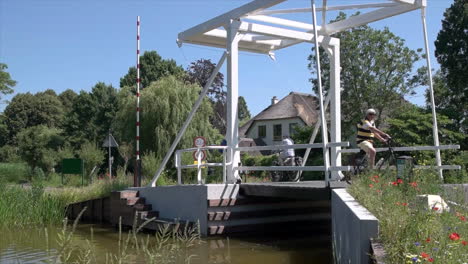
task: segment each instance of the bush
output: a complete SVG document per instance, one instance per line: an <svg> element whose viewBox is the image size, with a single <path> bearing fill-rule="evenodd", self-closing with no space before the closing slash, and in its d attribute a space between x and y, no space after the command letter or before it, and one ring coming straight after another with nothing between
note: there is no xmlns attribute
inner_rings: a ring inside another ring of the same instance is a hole
<svg viewBox="0 0 468 264"><path fill-rule="evenodd" d="M29 178L29 175L30 171L28 166L24 163L0 163L0 181L19 183Z"/></svg>
<svg viewBox="0 0 468 264"><path fill-rule="evenodd" d="M15 163L19 162L21 161L21 157L18 154L18 148L10 145L5 145L2 147L0 147L0 162Z"/></svg>
<svg viewBox="0 0 468 264"><path fill-rule="evenodd" d="M150 151L148 151L143 154L141 158L142 170L142 182L144 181L149 183L158 169L160 164L158 163L160 162L155 153L156 152ZM159 186L169 185L171 181L168 179L167 175L163 173L158 179L157 183L155 183Z"/></svg>
<svg viewBox="0 0 468 264"><path fill-rule="evenodd" d="M104 159L105 155L104 150L98 147L95 143L87 142L82 145L80 150L77 151L79 158L83 159L84 163L85 171L85 178L89 177L91 172L96 165L98 168L104 163Z"/></svg>

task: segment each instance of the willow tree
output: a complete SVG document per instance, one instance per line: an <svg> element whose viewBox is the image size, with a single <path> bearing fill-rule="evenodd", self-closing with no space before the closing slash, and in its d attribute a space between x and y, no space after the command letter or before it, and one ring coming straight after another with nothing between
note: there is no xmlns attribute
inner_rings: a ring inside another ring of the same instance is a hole
<svg viewBox="0 0 468 264"><path fill-rule="evenodd" d="M140 120L141 124L140 129L140 152L145 152L154 151L158 162L162 160L190 112L200 93L200 87L194 84L190 84L180 80L173 76L162 77L159 81L152 83L141 92L141 99L140 103L141 111ZM220 136L216 129L213 128L209 121L210 116L214 113L208 98L206 98L198 110L182 139L178 145L178 149L192 147L194 137L199 136L204 136L207 140L208 144L215 144L220 141ZM120 140L128 142L133 142L136 136L135 125L136 121L135 110L136 105L135 96L127 86L120 90L119 98L120 108L116 115L115 130Z"/></svg>

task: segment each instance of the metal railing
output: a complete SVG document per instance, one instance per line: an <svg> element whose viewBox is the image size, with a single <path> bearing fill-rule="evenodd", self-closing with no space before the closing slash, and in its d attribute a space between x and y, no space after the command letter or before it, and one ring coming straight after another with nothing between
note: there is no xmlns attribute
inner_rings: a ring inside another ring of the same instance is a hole
<svg viewBox="0 0 468 264"><path fill-rule="evenodd" d="M226 166L231 165L231 161L227 162L227 153L230 148L226 146L206 146L198 148L192 148L177 150L175 154L175 165L177 169L178 184L182 184L182 169L197 169L197 180L198 184L202 184L202 168L211 167L222 167L223 177L223 184L227 183L226 172ZM239 171L321 171L325 172L338 171L353 171L352 166L330 166L327 171L324 166L241 166L233 166L233 169ZM237 147L232 150L242 152L260 151L294 149L321 148L325 147L323 143L315 143L312 144L278 145L267 146ZM442 145L440 146L425 146L403 147L394 147L393 151L397 152L410 151L427 151L442 150L459 149L460 145ZM202 163L202 155L204 150L222 150L223 162L213 163ZM197 164L182 165L182 154L186 152L196 152L194 157L197 157ZM461 166L457 165L423 166L417 165L414 168L431 169L452 170L461 169ZM348 147L350 142L339 142L335 143L328 143L326 148L337 147ZM337 153L358 153L361 149L340 149ZM376 148L376 152L381 152L388 151L388 148ZM325 177L325 181L328 181L328 177Z"/></svg>
<svg viewBox="0 0 468 264"><path fill-rule="evenodd" d="M226 154L230 148L226 146L204 146L206 147L182 149L175 152L175 165L177 169L178 184L182 184L182 169L197 169L197 180L198 184L203 184L201 169L205 167L223 167L223 183L227 183L226 172L226 166L231 165L231 161L227 162ZM343 166L337 167L332 166L327 170L325 168L325 166L244 166L233 166L233 169L239 171L323 171L336 171ZM238 147L233 150L238 151L243 151L247 152L258 151L273 150L296 149L319 148L324 148L324 143L315 143L313 144L278 145L266 146ZM222 150L223 159L222 163L202 163L202 150ZM182 153L187 152L193 152L196 150L197 164L183 165L182 162ZM328 143L326 147L328 148L335 147L345 147L349 146L349 142L340 142L336 143ZM324 178L328 181L328 177Z"/></svg>

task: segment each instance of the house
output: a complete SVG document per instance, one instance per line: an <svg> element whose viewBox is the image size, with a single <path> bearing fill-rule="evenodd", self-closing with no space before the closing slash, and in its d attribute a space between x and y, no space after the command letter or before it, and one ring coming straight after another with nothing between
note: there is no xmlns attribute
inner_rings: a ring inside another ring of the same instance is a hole
<svg viewBox="0 0 468 264"><path fill-rule="evenodd" d="M311 126L315 124L319 118L318 105L318 99L313 95L302 93L292 92L282 99L278 100L275 95L271 101L271 105L250 120L239 129L239 134L241 138L250 138L254 140L257 145L270 145L281 144L282 137L292 135L296 126Z"/></svg>

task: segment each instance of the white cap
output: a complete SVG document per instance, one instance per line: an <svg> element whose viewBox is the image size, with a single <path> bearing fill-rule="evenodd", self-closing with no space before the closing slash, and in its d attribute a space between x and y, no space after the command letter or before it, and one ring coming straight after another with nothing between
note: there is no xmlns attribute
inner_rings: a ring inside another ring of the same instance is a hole
<svg viewBox="0 0 468 264"><path fill-rule="evenodd" d="M371 108L366 110L366 115L372 114L376 114L376 111L373 109Z"/></svg>

